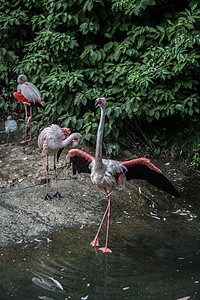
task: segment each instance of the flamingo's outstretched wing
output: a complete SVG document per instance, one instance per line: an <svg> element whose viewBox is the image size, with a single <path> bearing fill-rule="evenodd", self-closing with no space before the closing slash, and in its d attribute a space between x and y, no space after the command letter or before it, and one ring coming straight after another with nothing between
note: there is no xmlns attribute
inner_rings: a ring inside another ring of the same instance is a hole
<svg viewBox="0 0 200 300"><path fill-rule="evenodd" d="M178 192L171 182L167 179L160 169L158 169L155 165L151 163L149 159L142 157L141 158L135 159L129 161L125 161L121 163L129 170L126 173L126 180L128 181L132 179L141 179L145 180L151 184L152 185L170 194L178 198L180 196Z"/></svg>
<svg viewBox="0 0 200 300"><path fill-rule="evenodd" d="M90 164L95 158L91 155L79 149L71 149L68 153L66 157L70 158L70 163L69 168L72 164L73 174L74 175L77 173L75 172L82 173L91 173L91 171L89 167Z"/></svg>

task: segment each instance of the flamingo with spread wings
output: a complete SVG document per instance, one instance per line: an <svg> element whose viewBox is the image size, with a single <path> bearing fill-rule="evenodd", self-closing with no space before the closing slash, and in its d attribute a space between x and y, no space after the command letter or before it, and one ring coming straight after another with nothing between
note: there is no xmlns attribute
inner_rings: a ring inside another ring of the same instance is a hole
<svg viewBox="0 0 200 300"><path fill-rule="evenodd" d="M31 130L32 112L32 107L35 107L44 109L44 105L45 105L44 101L41 101L41 97L40 93L38 89L33 83L29 82L26 76L27 75L22 74L18 76L17 81L18 83L17 88L17 92L14 92L14 97L22 103L24 104L25 108L25 140L21 141L21 143L25 143L31 141ZM30 115L29 119L30 123L30 137L27 141L27 130L28 116L27 105L30 106Z"/></svg>
<svg viewBox="0 0 200 300"><path fill-rule="evenodd" d="M110 220L110 202L111 204L110 196L113 189L120 183L124 188L126 181L133 179L141 179L145 180L154 186L176 197L179 197L179 193L169 180L165 176L160 169L150 162L150 160L144 157L122 162L112 160L102 159L102 148L103 134L105 119L105 114L106 100L103 98L97 98L94 105L99 105L101 109L101 116L97 135L95 157L79 149L71 149L66 156L70 158L70 165L72 165L73 170L73 174L84 172L90 174L91 180L103 193L105 193L108 199L108 204L98 230L96 236L90 244L93 246L99 246L99 238L98 238L102 225L107 214L108 214L106 241L105 247L99 248L102 252L113 252L108 247L109 222Z"/></svg>

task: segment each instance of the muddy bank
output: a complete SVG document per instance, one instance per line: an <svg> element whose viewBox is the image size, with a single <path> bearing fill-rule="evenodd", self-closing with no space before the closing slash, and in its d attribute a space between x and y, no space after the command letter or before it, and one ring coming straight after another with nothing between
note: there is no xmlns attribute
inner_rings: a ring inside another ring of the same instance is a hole
<svg viewBox="0 0 200 300"><path fill-rule="evenodd" d="M44 200L46 192L45 165L45 158L37 147L36 141L32 141L29 145L23 146L16 143L7 147L4 144L0 146L0 165L1 169L0 174L0 205L1 209L0 214L1 221L0 246L6 246L14 242L18 242L29 239L33 237L44 236L49 232L61 227L95 223L97 216L95 212L99 201L102 197L97 194L95 189L86 176L77 177L77 179L71 177L71 170L67 170L67 163L65 159L67 151L63 153L58 166L58 189L63 198L61 199L54 198L50 201ZM56 191L53 166L53 157L50 157L50 173L49 194L53 196ZM91 201L91 193L92 197L93 201Z"/></svg>
<svg viewBox="0 0 200 300"><path fill-rule="evenodd" d="M85 174L78 175L74 177L71 174L71 169L67 169L68 163L65 158L67 150L63 152L58 164L58 185L59 191L63 197L62 199L53 198L51 201L43 200L46 193L45 178L45 158L41 153L37 145L37 139L34 140L27 145L21 145L19 142L19 135L14 145L5 146L6 137L1 133L0 158L0 216L1 220L0 241L0 246L7 246L11 244L32 239L45 236L49 233L61 228L94 224L99 222L104 210L106 203L104 195L91 183L89 175ZM155 194L155 188L151 187L147 184L135 181L127 184L126 190L119 188L113 192L113 198L115 199L113 207L113 214L119 216L124 214L124 207L137 216L137 212L145 214L149 213L148 208L152 201L152 193ZM152 161L169 177L182 194L183 187L182 182L192 177L197 175L183 165L166 164L167 160ZM50 184L49 191L50 195L54 195L56 191L53 166L53 157L50 157ZM168 199L171 201L171 197L162 193L164 198L161 200L160 205ZM125 159L130 159L134 156L129 152L125 152ZM139 187L142 187L142 193L139 192ZM93 149L89 149L92 155ZM89 150L84 147L84 150Z"/></svg>

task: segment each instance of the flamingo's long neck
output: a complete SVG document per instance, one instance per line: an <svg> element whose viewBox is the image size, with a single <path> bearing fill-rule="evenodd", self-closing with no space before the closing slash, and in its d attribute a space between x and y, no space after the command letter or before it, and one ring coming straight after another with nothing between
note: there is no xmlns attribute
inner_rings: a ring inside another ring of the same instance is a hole
<svg viewBox="0 0 200 300"><path fill-rule="evenodd" d="M97 135L96 145L95 160L95 168L98 168L101 164L102 166L102 150L103 134L104 130L105 116L105 106L102 108L101 106L101 116L99 125Z"/></svg>
<svg viewBox="0 0 200 300"><path fill-rule="evenodd" d="M63 148L70 146L73 141L75 140L77 141L77 145L81 140L81 135L78 133L74 133L72 134L60 143L62 145L59 145Z"/></svg>

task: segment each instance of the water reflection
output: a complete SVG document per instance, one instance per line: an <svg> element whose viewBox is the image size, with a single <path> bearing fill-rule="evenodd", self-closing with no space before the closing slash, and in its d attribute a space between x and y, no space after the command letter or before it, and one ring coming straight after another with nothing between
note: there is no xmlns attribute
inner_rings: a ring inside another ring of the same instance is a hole
<svg viewBox="0 0 200 300"><path fill-rule="evenodd" d="M172 203L165 204L161 207L154 201L149 200L148 209L135 212L135 207L126 205L126 210L118 204L113 205L110 240L109 242L112 247L113 253L103 253L89 245L96 231L98 225L89 227L85 226L78 228L70 228L56 232L47 239L36 239L29 243L21 243L12 247L1 249L0 289L1 293L0 300L7 300L13 299L22 300L34 300L39 299L43 300L90 299L129 299L175 300L190 296L191 299L200 299L200 255L199 216L200 208L190 196L190 203L186 199L182 202L176 202L172 207ZM103 231L100 240L104 243L101 239L104 235Z"/></svg>
<svg viewBox="0 0 200 300"><path fill-rule="evenodd" d="M104 297L106 300L107 293L108 273L109 269L108 262L108 258L107 254L102 256L96 248L91 248L88 243L87 249L82 249L78 242L78 247L72 252L67 246L59 249L56 255L48 254L40 256L34 264L35 267L32 273L37 276L32 278L33 283L45 290L62 293L66 299L87 299L91 293L94 297ZM65 230L62 234L62 240L65 239ZM79 239L80 244L83 242Z"/></svg>

